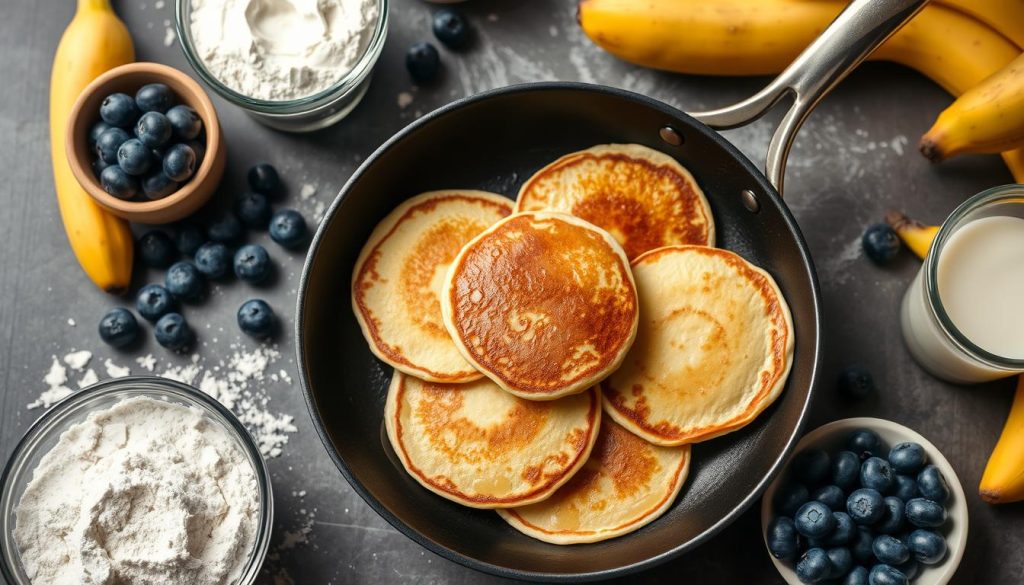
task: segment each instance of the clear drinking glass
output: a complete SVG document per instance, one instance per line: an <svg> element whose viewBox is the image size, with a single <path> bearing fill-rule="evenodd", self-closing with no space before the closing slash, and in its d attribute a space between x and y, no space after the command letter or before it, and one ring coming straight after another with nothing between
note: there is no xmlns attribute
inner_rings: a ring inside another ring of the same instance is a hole
<svg viewBox="0 0 1024 585"><path fill-rule="evenodd" d="M920 270L906 292L901 306L901 324L904 340L915 360L925 369L937 377L956 383L976 383L1024 373L1024 360L997 355L984 349L965 335L950 318L939 291L938 269L939 262L951 237L964 226L976 220L988 217L1004 216L1024 218L1024 185L1014 184L990 189L972 197L958 207L943 223ZM1024 330L1020 337L1024 344Z"/></svg>
<svg viewBox="0 0 1024 585"><path fill-rule="evenodd" d="M10 585L32 585L22 565L14 533L16 522L16 507L29 483L39 462L56 444L67 429L85 420L90 413L110 407L124 399L143 396L201 410L210 419L220 426L233 438L252 466L259 492L260 508L256 537L242 572L234 585L248 585L255 582L269 547L273 523L273 501L270 475L258 445L246 429L230 411L208 395L188 385L158 377L133 376L103 381L73 394L46 411L28 430L15 448L0 478L0 576Z"/></svg>
<svg viewBox="0 0 1024 585"><path fill-rule="evenodd" d="M175 13L177 34L186 58L201 79L221 97L245 111L258 121L275 129L291 132L309 132L330 126L347 116L360 102L368 90L372 71L380 55L386 38L388 21L388 0L377 0L378 10L378 19L364 53L354 67L333 85L318 93L292 100L266 100L249 97L237 92L220 81L209 71L196 51L193 43L190 24L192 7L190 0L177 0Z"/></svg>

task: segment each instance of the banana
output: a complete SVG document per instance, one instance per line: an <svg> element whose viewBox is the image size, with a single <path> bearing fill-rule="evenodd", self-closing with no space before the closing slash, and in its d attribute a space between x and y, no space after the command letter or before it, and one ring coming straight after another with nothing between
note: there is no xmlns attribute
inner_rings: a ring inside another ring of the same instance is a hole
<svg viewBox="0 0 1024 585"><path fill-rule="evenodd" d="M1012 406L1007 420L1000 437L988 461L979 486L979 492L982 499L991 504L1000 504L1024 500L1024 375L1018 379L1018 383Z"/></svg>
<svg viewBox="0 0 1024 585"><path fill-rule="evenodd" d="M1024 49L1024 0L936 0L936 3L962 12L973 17L1014 42L1019 48Z"/></svg>
<svg viewBox="0 0 1024 585"><path fill-rule="evenodd" d="M1024 53L1002 69L961 95L954 103L941 113L932 127L922 138L919 146L922 153L935 163L960 153L997 153L1024 146Z"/></svg>
<svg viewBox="0 0 1024 585"><path fill-rule="evenodd" d="M108 0L78 0L76 14L62 36L53 61L50 88L50 126L51 152L56 192L60 211L70 245L84 271L97 286L110 293L122 293L129 288L132 266L133 240L127 223L98 206L75 179L65 154L65 135L72 105L86 85L105 71L134 60L134 48L128 30L113 12Z"/></svg>
<svg viewBox="0 0 1024 585"><path fill-rule="evenodd" d="M886 214L885 221L893 229L908 248L916 255L923 260L927 254L931 244L939 230L939 226L928 226L910 218L899 212L893 211Z"/></svg>
<svg viewBox="0 0 1024 585"><path fill-rule="evenodd" d="M847 3L842 0L678 0L671 2L653 2L642 0L579 0L577 18L585 34L598 45L619 58L643 66L683 73L707 75L767 75L780 72L836 17ZM877 50L869 59L895 62L916 69L955 96L961 95L1020 56L1021 49L1008 39L964 12L934 4L928 6ZM1024 181L1024 149L1002 153L1004 160L1018 181ZM964 3L976 0L955 0ZM990 0L996 2L1021 0Z"/></svg>

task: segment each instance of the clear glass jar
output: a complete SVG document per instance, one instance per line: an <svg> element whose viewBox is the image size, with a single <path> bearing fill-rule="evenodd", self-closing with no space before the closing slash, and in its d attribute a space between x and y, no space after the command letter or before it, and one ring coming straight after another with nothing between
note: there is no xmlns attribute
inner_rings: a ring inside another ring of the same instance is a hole
<svg viewBox="0 0 1024 585"><path fill-rule="evenodd" d="M926 370L937 377L956 383L976 383L1024 373L1024 360L996 355L980 347L963 333L950 318L939 292L938 268L939 260L951 236L970 222L987 217L1006 216L1024 218L1024 185L1014 184L993 188L978 194L961 204L943 223L918 273L905 293L901 308L901 326L904 340L915 360Z"/></svg>
<svg viewBox="0 0 1024 585"><path fill-rule="evenodd" d="M235 585L251 585L258 576L270 543L273 521L273 499L269 472L258 446L247 430L230 411L208 395L188 385L158 377L132 376L103 381L73 394L52 407L33 423L15 448L0 478L0 573L10 585L32 585L22 566L14 535L16 508L40 461L56 444L67 429L85 420L90 413L110 407L124 399L142 396L199 409L224 429L233 438L252 466L259 492L260 512L256 536L246 564Z"/></svg>
<svg viewBox="0 0 1024 585"><path fill-rule="evenodd" d="M201 79L221 97L245 111L258 121L275 129L291 132L309 132L330 126L347 116L359 103L367 92L373 69L380 55L387 35L388 15L388 0L377 0L379 14L374 30L363 55L353 68L333 85L318 93L292 100L265 100L246 96L225 85L208 70L194 47L191 31L191 0L176 0L176 23L177 35L187 60Z"/></svg>

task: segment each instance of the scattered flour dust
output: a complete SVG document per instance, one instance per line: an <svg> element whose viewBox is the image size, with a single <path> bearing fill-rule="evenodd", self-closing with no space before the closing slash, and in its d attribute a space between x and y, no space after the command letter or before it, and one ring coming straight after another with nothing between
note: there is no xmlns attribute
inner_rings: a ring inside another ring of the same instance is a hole
<svg viewBox="0 0 1024 585"><path fill-rule="evenodd" d="M195 386L218 401L234 413L253 435L265 457L272 458L280 456L291 434L297 432L293 416L268 410L270 397L265 386L267 381L292 383L292 378L284 369L274 368L277 372L267 370L282 357L276 346L266 345L248 349L238 342L228 346L231 352L228 358L208 367L199 354L193 354L187 363L161 363L151 354L135 358L134 362L146 372L156 372L159 376ZM53 355L52 364L43 379L47 387L27 408L47 408L74 392L69 385L68 370L57 357ZM63 362L74 371L81 372L92 358L92 353L87 351L70 352L63 357ZM106 358L103 363L107 378L116 378L131 375L131 369ZM80 389L100 381L98 374L91 368L80 375L76 384Z"/></svg>

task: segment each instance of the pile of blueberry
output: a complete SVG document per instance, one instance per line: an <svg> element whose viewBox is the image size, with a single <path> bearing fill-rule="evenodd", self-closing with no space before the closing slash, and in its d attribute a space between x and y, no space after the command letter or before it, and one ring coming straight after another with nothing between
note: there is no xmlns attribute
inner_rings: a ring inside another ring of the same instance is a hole
<svg viewBox="0 0 1024 585"><path fill-rule="evenodd" d="M152 230L141 236L137 243L137 258L147 267L166 270L163 284L146 284L137 293L136 309L140 316L153 323L157 342L168 349L181 350L191 346L195 336L179 310L179 303L196 303L206 296L208 280L221 280L233 273L238 279L254 284L266 283L273 272L268 250L257 244L242 244L245 227L268 230L271 239L286 248L297 248L306 241L307 229L304 217L295 210L285 209L273 212L269 199L281 190L280 178L273 166L264 163L251 168L248 177L251 190L236 199L235 209L219 216L203 227L192 221L177 226L173 237L164 231ZM274 332L276 319L271 307L261 299L249 299L238 309L237 321L241 331L258 338L270 337ZM116 347L128 345L138 337L139 324L128 309L118 308L107 313L100 322L99 333L104 341Z"/></svg>
<svg viewBox="0 0 1024 585"><path fill-rule="evenodd" d="M170 195L193 176L205 153L205 141L202 118L189 105L177 104L177 98L167 84L153 83L142 86L133 97L123 93L115 93L106 97L99 108L100 120L90 129L88 140L97 157L93 163L93 169L105 192L121 199L129 200L139 196L147 200L157 200Z"/></svg>
<svg viewBox="0 0 1024 585"><path fill-rule="evenodd" d="M434 14L432 27L435 37L448 48L454 51L458 51L467 47L472 39L471 30L465 18L459 11L452 9L441 9ZM410 46L406 54L406 67L414 81L418 83L427 83L433 80L440 70L441 63L439 53L436 47L428 42L418 42Z"/></svg>
<svg viewBox="0 0 1024 585"><path fill-rule="evenodd" d="M946 541L940 530L947 520L946 504L950 496L948 485L937 468L928 464L923 447L913 442L899 443L887 451L879 436L871 430L861 429L852 433L844 450L831 454L816 448L807 449L793 457L787 482L777 492L773 501L775 516L768 529L768 547L775 558L794 562L797 576L802 583L835 583L843 585L905 585L917 576L922 566L942 563L947 551Z"/></svg>

